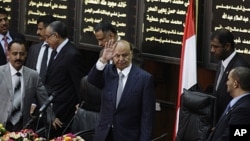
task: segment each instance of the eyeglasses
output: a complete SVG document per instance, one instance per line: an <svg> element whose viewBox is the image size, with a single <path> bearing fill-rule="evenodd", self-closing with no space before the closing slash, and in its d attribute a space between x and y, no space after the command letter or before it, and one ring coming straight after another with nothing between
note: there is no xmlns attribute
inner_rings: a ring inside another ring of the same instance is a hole
<svg viewBox="0 0 250 141"><path fill-rule="evenodd" d="M43 36L47 39L48 39L52 36L56 34L55 33L51 33L53 34Z"/></svg>

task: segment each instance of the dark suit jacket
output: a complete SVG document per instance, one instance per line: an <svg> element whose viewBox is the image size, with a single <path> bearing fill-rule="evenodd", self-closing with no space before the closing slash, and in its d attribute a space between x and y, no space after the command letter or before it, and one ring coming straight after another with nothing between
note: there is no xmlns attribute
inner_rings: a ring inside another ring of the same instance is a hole
<svg viewBox="0 0 250 141"><path fill-rule="evenodd" d="M3 65L7 63L6 56L3 49L2 44L0 44L0 65ZM25 41L26 41L24 36L21 34L14 32L9 31L10 35L14 41L14 39L19 39Z"/></svg>
<svg viewBox="0 0 250 141"><path fill-rule="evenodd" d="M228 75L231 69L232 69L239 66L249 67L249 65L240 55L236 53L236 54L230 62L225 70L220 82L220 83L217 90L215 90L218 77L220 72L221 62L218 65L216 74L216 78L214 84L214 96L216 97L214 111L214 124L215 126L217 122L221 115L224 111L227 105L232 98L227 91L227 87L226 83L227 81Z"/></svg>
<svg viewBox="0 0 250 141"><path fill-rule="evenodd" d="M215 128L214 132L212 132L208 140L209 141L229 141L230 134L229 134L230 132L229 127L230 129L230 125L250 125L250 109L249 111L250 103L250 95L248 95L243 97L236 102L231 109L227 114L223 114L219 120Z"/></svg>
<svg viewBox="0 0 250 141"><path fill-rule="evenodd" d="M80 81L83 76L87 74L87 70L85 70L84 61L82 58L82 55L73 44L69 41L62 49L57 55L51 66L48 69L45 85L46 88L48 93L51 94L52 92L56 92L56 95L53 101L53 107L56 117L60 119L63 123L65 127L66 126L73 116L75 111L75 105L77 104L79 97Z"/></svg>
<svg viewBox="0 0 250 141"><path fill-rule="evenodd" d="M44 42L40 42L40 43L32 45L29 49L27 59L26 57L26 61L25 66L26 66L34 70L36 70L37 61L38 59L39 53Z"/></svg>
<svg viewBox="0 0 250 141"><path fill-rule="evenodd" d="M114 141L150 141L153 126L155 110L155 97L153 80L151 75L133 64L127 79L123 92L121 99L117 108L116 107L116 94L118 85L118 81L119 77L115 65L108 64L103 71L98 71L95 65L91 70L88 75L89 82L93 84L102 89L101 98L101 103L100 120L95 130L95 134L94 141L104 141L107 136L110 129L112 128L113 133Z"/></svg>

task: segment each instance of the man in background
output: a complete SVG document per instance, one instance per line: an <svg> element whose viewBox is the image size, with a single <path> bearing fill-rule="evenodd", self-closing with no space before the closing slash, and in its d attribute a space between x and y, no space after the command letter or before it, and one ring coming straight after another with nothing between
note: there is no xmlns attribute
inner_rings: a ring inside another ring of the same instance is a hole
<svg viewBox="0 0 250 141"><path fill-rule="evenodd" d="M49 15L44 15L46 16L41 16L37 21L37 31L36 33L39 37L40 43L32 45L29 49L28 55L27 58L25 65L30 68L36 70L39 74L41 78L43 83L44 83L48 64L52 50L49 46L47 42L44 40L46 40L44 34L45 36L45 30L48 25L56 20L53 16ZM44 64L43 59L45 62L45 66ZM45 57L45 60L44 59ZM44 71L46 72L43 72Z"/></svg>
<svg viewBox="0 0 250 141"><path fill-rule="evenodd" d="M214 84L214 88L213 93L216 98L215 104L214 107L214 125L217 123L221 115L225 109L227 105L232 98L227 91L227 86L226 84L228 76L230 70L236 67L241 66L249 67L249 65L235 50L234 36L233 35L229 30L225 29L220 29L211 34L211 54L213 54L219 61L216 72L216 76Z"/></svg>
<svg viewBox="0 0 250 141"><path fill-rule="evenodd" d="M0 88L1 90L0 95L1 99L0 106L0 123L3 123L8 131L20 131L29 121L31 119L30 114L30 106L34 99L41 105L45 102L48 97L45 87L43 85L37 72L29 68L23 66L27 53L26 49L25 42L17 40L13 40L8 47L8 51L7 56L10 63L0 66ZM48 117L53 117L49 115ZM51 112L47 113L50 114ZM51 120L48 121L51 122Z"/></svg>
<svg viewBox="0 0 250 141"><path fill-rule="evenodd" d="M229 102L227 107L224 111L224 112L221 116L213 132L212 132L208 141L225 141L234 140L232 137L230 138L230 127L233 132L231 134L235 134L233 130L233 126L237 126L234 128L241 126L247 125L249 128L250 122L250 109L249 111L250 103L250 69L245 67L236 67L229 72L227 83L227 91L233 99ZM240 140L244 140L244 138L248 140L250 140L243 136L242 136Z"/></svg>
<svg viewBox="0 0 250 141"><path fill-rule="evenodd" d="M0 8L0 42L1 40L0 49L0 65L3 65L7 63L7 53L8 43L15 39L19 39L21 40L26 41L24 36L21 34L14 32L10 31L9 28L9 21L8 17L9 15L7 11L3 8Z"/></svg>
<svg viewBox="0 0 250 141"><path fill-rule="evenodd" d="M75 106L79 101L79 97L80 81L83 76L87 74L87 70L84 63L83 57L79 50L69 41L67 29L66 25L60 21L54 21L47 26L45 30L45 37L46 41L53 50L51 54L50 60L48 65L46 77L45 82L45 86L48 93L56 93L53 102L53 108L55 113L56 119L53 123L54 128L51 133L51 138L61 135L70 131L70 128L66 128L75 114Z"/></svg>
<svg viewBox="0 0 250 141"><path fill-rule="evenodd" d="M95 36L98 42L98 45L104 48L106 43L110 40L116 41L121 40L121 39L120 35L119 37L116 29L111 23L104 21L102 21L95 26L94 31ZM133 64L137 65L137 66L141 67L141 66L143 62L141 55L141 54L138 48L135 48L132 44L133 50L133 56L132 60ZM102 50L100 56L102 55L103 49Z"/></svg>
<svg viewBox="0 0 250 141"><path fill-rule="evenodd" d="M52 22L57 20L52 16L50 15L46 15L38 18L37 23L37 30L36 34L39 36L39 40L42 42L32 45L29 49L28 54L25 65L26 66L38 72L42 82L44 85L45 77L47 72L47 68L50 57L52 50L49 46L47 42L44 40L46 40L44 34L45 36L45 31L46 27ZM40 116L38 115L39 113L38 108L35 107L39 106L37 102L37 101L34 100L31 107L30 112L30 116L31 114L34 118ZM41 121L38 128L42 128L40 127L45 126L47 125L43 125Z"/></svg>
<svg viewBox="0 0 250 141"><path fill-rule="evenodd" d="M115 43L114 44L112 40L105 44L104 50L102 55L97 62L92 68L88 75L88 81L100 89L102 89L101 98L102 99L101 104L100 119L95 130L94 141L123 141L127 140L136 141L150 141L153 127L155 110L155 99L154 84L153 79L151 75L132 63L132 55L133 57L132 47L130 43L124 40L120 40ZM113 64L108 64L109 60L113 60Z"/></svg>

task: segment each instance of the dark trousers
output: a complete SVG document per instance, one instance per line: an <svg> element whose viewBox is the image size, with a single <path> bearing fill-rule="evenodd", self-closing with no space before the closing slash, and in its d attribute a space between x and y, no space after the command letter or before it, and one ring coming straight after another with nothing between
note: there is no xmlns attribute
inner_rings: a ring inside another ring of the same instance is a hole
<svg viewBox="0 0 250 141"><path fill-rule="evenodd" d="M8 121L6 124L6 127L5 127L7 131L13 132L17 132L21 130L23 127L23 118L20 118L19 122L14 125L12 125L12 123Z"/></svg>
<svg viewBox="0 0 250 141"><path fill-rule="evenodd" d="M114 141L113 136L113 131L111 127L109 131L109 132L105 140L106 141Z"/></svg>

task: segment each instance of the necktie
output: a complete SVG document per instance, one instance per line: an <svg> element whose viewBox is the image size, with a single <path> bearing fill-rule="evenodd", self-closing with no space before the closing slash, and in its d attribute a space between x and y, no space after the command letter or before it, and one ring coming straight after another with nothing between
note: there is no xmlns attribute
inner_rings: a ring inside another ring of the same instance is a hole
<svg viewBox="0 0 250 141"><path fill-rule="evenodd" d="M231 109L230 103L229 103L226 108L224 112L224 113L226 116Z"/></svg>
<svg viewBox="0 0 250 141"><path fill-rule="evenodd" d="M224 68L223 64L221 64L220 71L217 81L216 88L216 91L218 87L224 72Z"/></svg>
<svg viewBox="0 0 250 141"><path fill-rule="evenodd" d="M21 108L22 95L21 92L21 80L20 78L21 74L22 73L18 72L16 74L15 84L14 91L14 95L13 106L11 115L10 120L10 122L14 125L19 121L22 115Z"/></svg>
<svg viewBox="0 0 250 141"><path fill-rule="evenodd" d="M54 49L51 54L48 66L48 69L46 70L49 70L54 60L57 53L56 49L55 51Z"/></svg>
<svg viewBox="0 0 250 141"><path fill-rule="evenodd" d="M118 106L118 105L120 101L122 95L123 89L123 78L124 76L122 72L119 72L119 79L117 93L116 106L117 108Z"/></svg>
<svg viewBox="0 0 250 141"><path fill-rule="evenodd" d="M5 35L2 39L4 42L5 54L7 54L8 46L8 40L7 42L8 37L6 36Z"/></svg>
<svg viewBox="0 0 250 141"><path fill-rule="evenodd" d="M47 70L47 65L48 55L48 51L49 45L47 44L44 46L47 48L45 48L42 60L41 65L40 72L40 76L42 80L43 84L44 83L45 77Z"/></svg>

